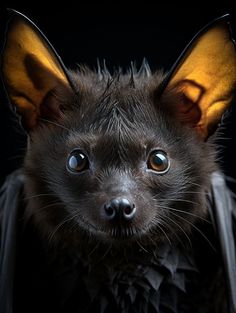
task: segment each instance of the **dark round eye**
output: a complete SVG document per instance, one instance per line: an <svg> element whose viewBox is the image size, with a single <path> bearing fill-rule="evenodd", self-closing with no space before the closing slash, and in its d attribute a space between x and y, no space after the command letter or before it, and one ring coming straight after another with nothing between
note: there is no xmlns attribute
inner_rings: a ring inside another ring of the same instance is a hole
<svg viewBox="0 0 236 313"><path fill-rule="evenodd" d="M80 150L75 150L70 153L70 154L67 161L67 167L70 171L77 172L81 172L89 168L89 162L87 156Z"/></svg>
<svg viewBox="0 0 236 313"><path fill-rule="evenodd" d="M170 163L168 158L165 152L161 150L156 150L150 153L147 164L148 168L159 173L164 173L168 171L169 169Z"/></svg>

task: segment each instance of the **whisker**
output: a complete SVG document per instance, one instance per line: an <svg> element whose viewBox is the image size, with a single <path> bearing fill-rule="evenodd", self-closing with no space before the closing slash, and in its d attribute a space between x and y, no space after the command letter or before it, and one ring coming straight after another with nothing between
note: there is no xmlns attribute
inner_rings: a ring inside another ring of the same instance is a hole
<svg viewBox="0 0 236 313"><path fill-rule="evenodd" d="M166 238L170 246L172 246L172 243L169 237L166 232L163 228L164 225L162 223L162 226L160 224L156 224L156 227L159 228Z"/></svg>
<svg viewBox="0 0 236 313"><path fill-rule="evenodd" d="M74 219L74 215L73 215L68 218L64 220L56 226L54 230L50 235L48 239L49 240L49 244L51 243L53 238L58 230L68 222Z"/></svg>
<svg viewBox="0 0 236 313"><path fill-rule="evenodd" d="M30 212L28 218L31 218L36 215L43 211L47 208L60 205L65 205L61 202L52 202L54 203L50 203L44 206L39 208L32 212ZM22 220L26 217L24 216L23 215ZM48 213L46 210L45 213Z"/></svg>
<svg viewBox="0 0 236 313"><path fill-rule="evenodd" d="M163 227L167 225L168 227L168 224L166 224L165 220L162 220L161 217L157 218L155 217L152 221L151 223L149 232L153 233L153 231L156 227L157 228L163 233L170 245L170 246L172 245L171 241L166 232L163 228ZM160 221L159 223L160 220L163 224L160 225ZM153 225L154 227L154 228L152 227Z"/></svg>
<svg viewBox="0 0 236 313"><path fill-rule="evenodd" d="M162 220L162 218L160 215L159 218L162 222L162 225L165 226L166 226L167 230L171 232L171 234L175 236L176 238L185 249L186 246L183 242L182 240L177 233L172 230L174 229L171 229L169 224L168 224L164 218Z"/></svg>
<svg viewBox="0 0 236 313"><path fill-rule="evenodd" d="M206 219L201 216L197 215L193 213L178 209L173 208L168 206L159 205L160 208L163 209L170 210L186 214L187 215L189 215L200 219L210 224L213 224L208 220Z"/></svg>
<svg viewBox="0 0 236 313"><path fill-rule="evenodd" d="M92 248L88 255L88 258L92 256L92 255L97 249L100 245L100 244L99 240L96 245Z"/></svg>
<svg viewBox="0 0 236 313"><path fill-rule="evenodd" d="M165 199L161 198L161 199L158 200L161 201L175 201L179 202L188 203L200 206L201 204L190 200L184 199L177 199L171 198Z"/></svg>
<svg viewBox="0 0 236 313"><path fill-rule="evenodd" d="M185 195L190 194L194 194L205 195L209 195L210 193L209 192L199 191L178 191L178 194L187 194Z"/></svg>
<svg viewBox="0 0 236 313"><path fill-rule="evenodd" d="M157 198L159 197L159 193L155 194L151 197L155 200L162 201L176 201L185 203L189 203L191 204L198 205L199 207L200 203L186 199L170 198ZM182 194L185 194L183 191Z"/></svg>
<svg viewBox="0 0 236 313"><path fill-rule="evenodd" d="M191 185L196 186L202 188L202 185L199 184L194 182L188 181L188 185Z"/></svg>
<svg viewBox="0 0 236 313"><path fill-rule="evenodd" d="M152 246L156 246L156 243L153 238L152 234L156 235L156 233L154 231L150 230L149 229L149 233L147 235L148 240L154 245Z"/></svg>
<svg viewBox="0 0 236 313"><path fill-rule="evenodd" d="M184 218L178 215L171 211L170 212L170 213L177 217L181 219L190 225L201 234L202 237L204 238L214 251L216 251L215 247L213 245L201 230L195 225L191 222Z"/></svg>
<svg viewBox="0 0 236 313"><path fill-rule="evenodd" d="M106 256L107 256L110 251L112 247L112 242L106 250L103 256L96 261L97 264L103 260L104 260Z"/></svg>
<svg viewBox="0 0 236 313"><path fill-rule="evenodd" d="M28 200L34 198L40 197L43 196L55 196L55 194L51 194L53 193L49 194L51 193L46 193L42 194L38 194L30 196L27 196L22 199L24 200Z"/></svg>
<svg viewBox="0 0 236 313"><path fill-rule="evenodd" d="M192 244L190 239L186 232L182 227L182 226L179 225L176 221L172 219L168 216L165 216L165 218L167 218L169 220L179 228L184 234L188 241L190 245L191 248L192 246Z"/></svg>
<svg viewBox="0 0 236 313"><path fill-rule="evenodd" d="M39 212L49 207L51 207L57 205L65 205L61 202L52 202L54 203L50 203L44 206L39 208L39 209L35 211L35 213Z"/></svg>
<svg viewBox="0 0 236 313"><path fill-rule="evenodd" d="M150 252L144 248L142 244L136 239L136 242L141 249L142 250L147 253L150 254Z"/></svg>
<svg viewBox="0 0 236 313"><path fill-rule="evenodd" d="M49 123L53 125L55 125L59 127L68 131L70 131L70 129L60 124L53 121L48 120L44 118L39 118L39 120L45 122Z"/></svg>

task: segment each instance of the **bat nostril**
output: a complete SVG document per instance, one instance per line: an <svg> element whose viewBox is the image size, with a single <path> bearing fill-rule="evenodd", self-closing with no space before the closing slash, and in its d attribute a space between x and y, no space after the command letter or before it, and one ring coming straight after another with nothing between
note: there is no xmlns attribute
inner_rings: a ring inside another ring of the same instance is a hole
<svg viewBox="0 0 236 313"><path fill-rule="evenodd" d="M130 206L128 206L124 208L123 211L124 215L130 215L133 211L132 207Z"/></svg>
<svg viewBox="0 0 236 313"><path fill-rule="evenodd" d="M136 208L134 204L131 204L129 200L125 198L117 198L113 199L104 205L104 209L107 219L112 220L119 218L127 221L133 219L136 213Z"/></svg>
<svg viewBox="0 0 236 313"><path fill-rule="evenodd" d="M136 208L135 205L130 203L129 200L125 199L121 199L120 202L120 209L124 219L126 220L130 220L134 218L136 212Z"/></svg>
<svg viewBox="0 0 236 313"><path fill-rule="evenodd" d="M115 218L117 214L116 211L117 211L114 205L110 202L104 205L104 210L107 218L111 220Z"/></svg>

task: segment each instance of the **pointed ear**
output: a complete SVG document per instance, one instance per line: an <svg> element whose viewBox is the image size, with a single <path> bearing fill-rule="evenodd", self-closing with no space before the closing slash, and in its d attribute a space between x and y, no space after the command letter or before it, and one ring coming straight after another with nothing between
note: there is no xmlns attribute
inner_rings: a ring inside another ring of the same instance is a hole
<svg viewBox="0 0 236 313"><path fill-rule="evenodd" d="M55 101L49 101L50 95L58 88L69 89L71 85L65 67L51 45L46 38L34 24L30 20L20 13L13 11L14 14L9 22L6 34L6 39L2 57L2 66L3 78L11 103L16 106L17 110L22 117L22 121L27 130L33 129L36 125L39 118L43 117L44 113L51 114L59 114Z"/></svg>
<svg viewBox="0 0 236 313"><path fill-rule="evenodd" d="M174 94L177 100L173 109L182 122L196 128L197 132L205 139L213 133L221 119L223 114L230 104L233 98L236 88L236 53L235 44L231 37L228 20L228 15L225 15L206 26L197 34L186 48L175 64L164 82L162 94L163 98L169 94Z"/></svg>

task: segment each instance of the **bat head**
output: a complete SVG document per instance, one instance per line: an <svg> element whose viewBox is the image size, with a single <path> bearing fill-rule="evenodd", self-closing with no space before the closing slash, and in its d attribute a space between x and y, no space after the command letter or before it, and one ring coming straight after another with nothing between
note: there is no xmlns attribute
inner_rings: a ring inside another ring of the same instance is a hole
<svg viewBox="0 0 236 313"><path fill-rule="evenodd" d="M193 225L203 219L207 212L206 195L210 187L210 175L215 170L214 153L207 140L212 135L233 99L236 81L236 57L235 46L230 33L227 16L220 18L208 25L195 36L168 74L159 72L151 73L145 61L139 71L131 67L126 74L116 73L113 76L105 69L94 72L82 67L79 71L68 71L49 42L34 24L21 14L15 13L9 23L2 59L2 71L5 84L11 103L15 106L25 128L29 133L29 145L24 167L26 178L25 190L28 201L26 212L28 218L33 219L42 232L53 238L59 237L80 239L82 234L89 234L89 238L96 238L118 242L128 242L133 239L143 238L157 242L182 237L188 238Z"/></svg>

